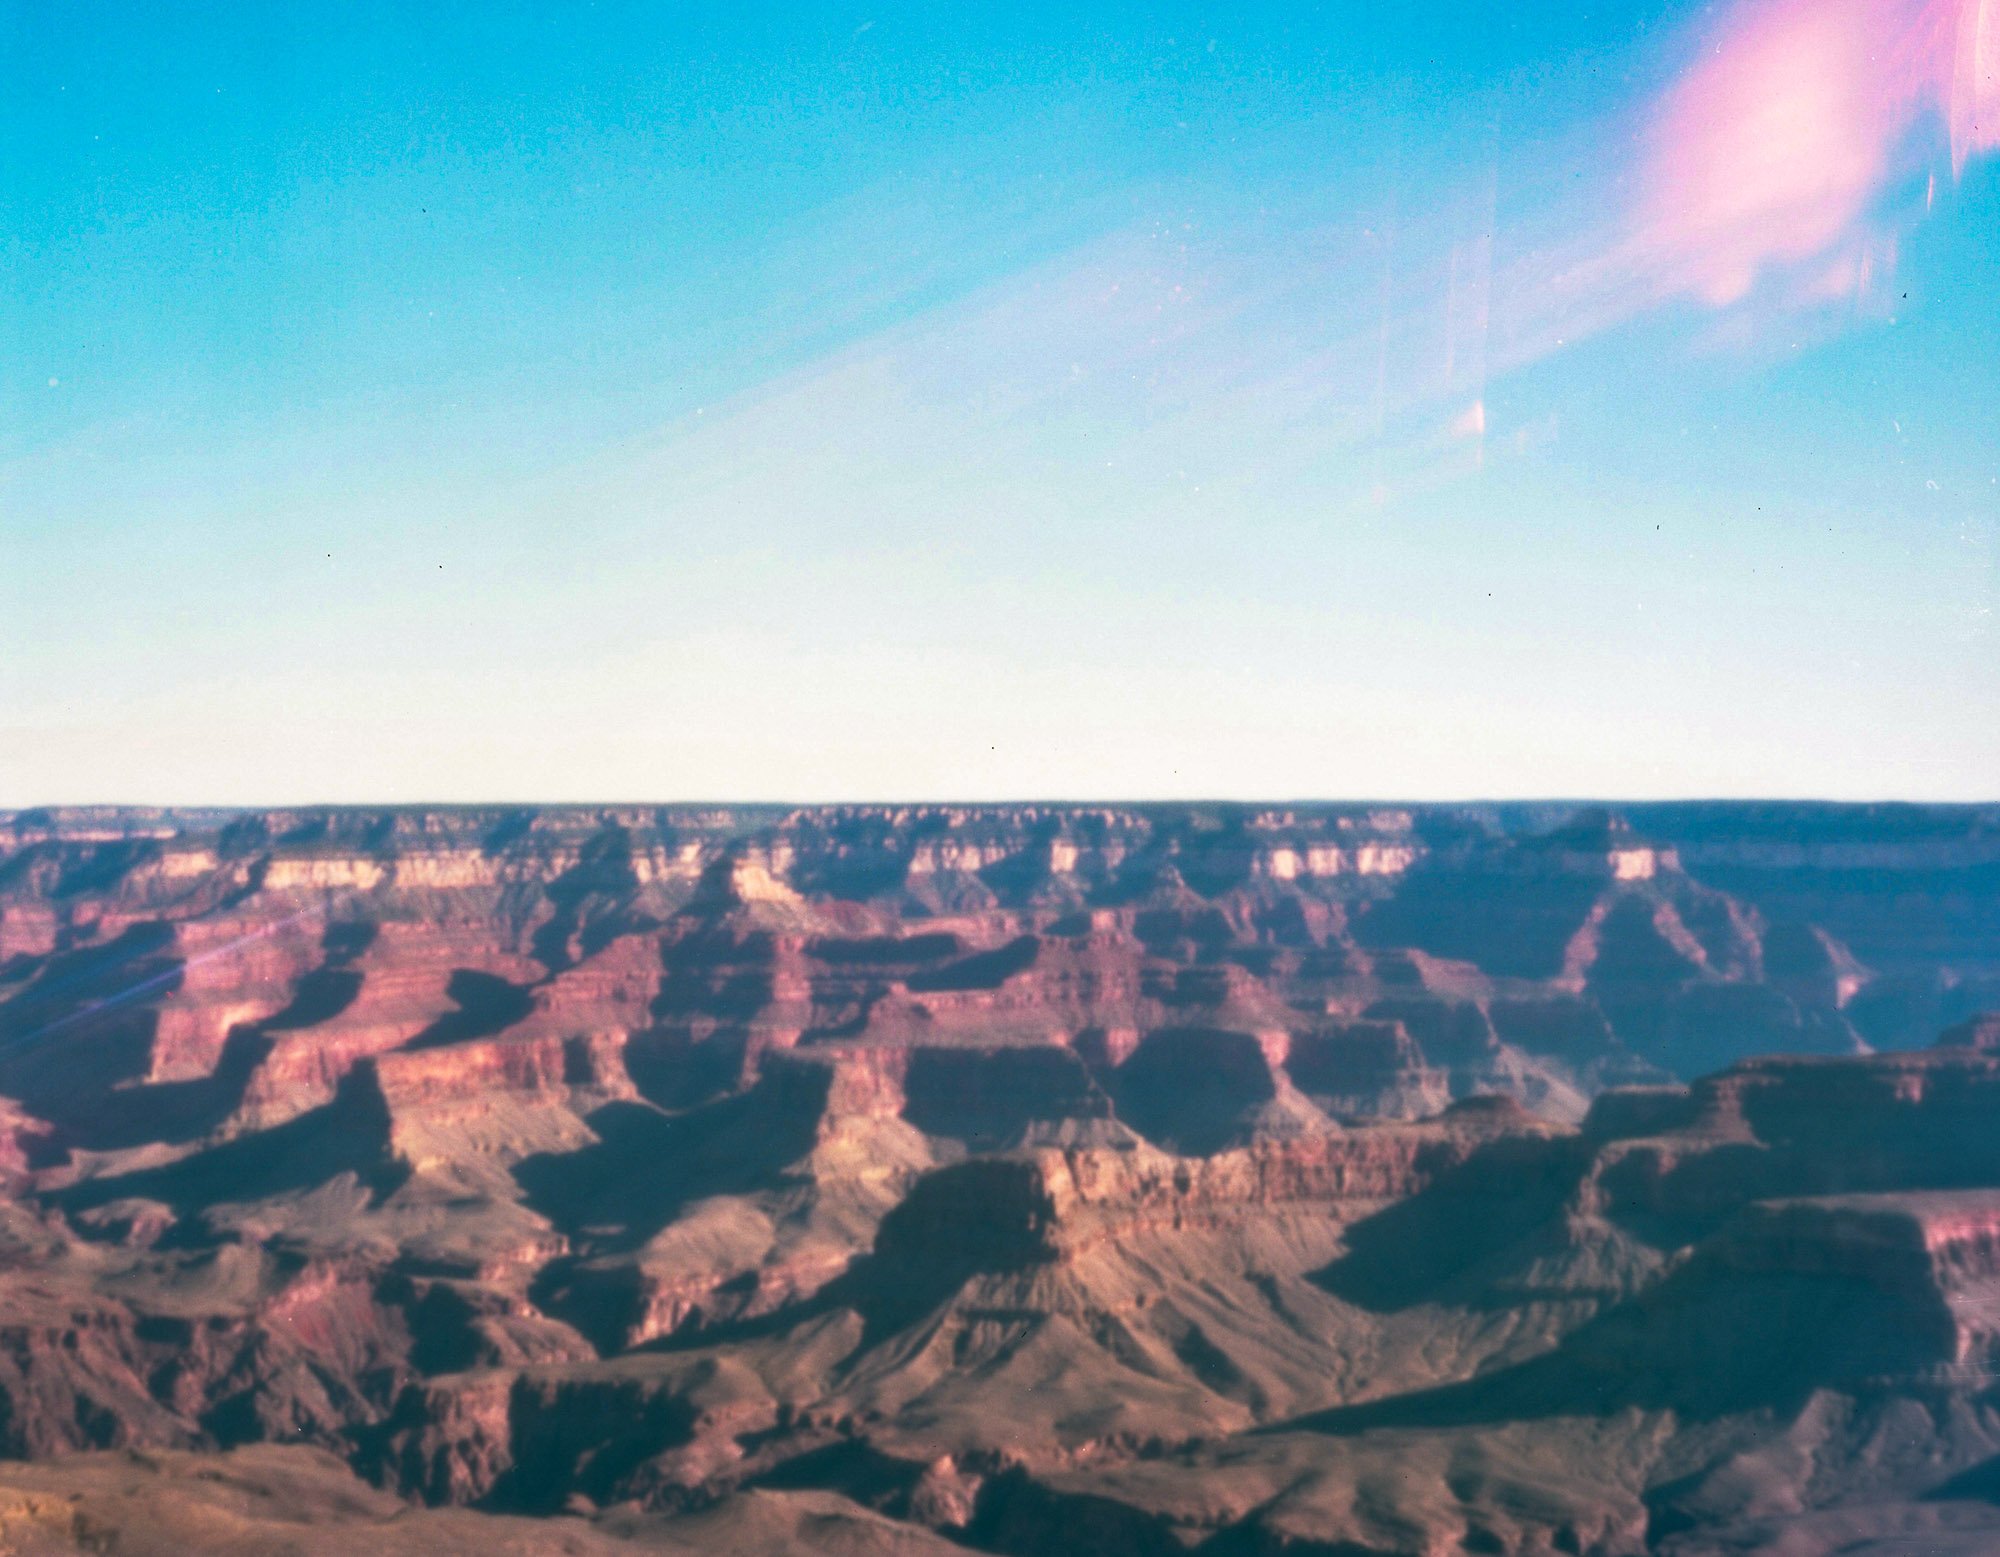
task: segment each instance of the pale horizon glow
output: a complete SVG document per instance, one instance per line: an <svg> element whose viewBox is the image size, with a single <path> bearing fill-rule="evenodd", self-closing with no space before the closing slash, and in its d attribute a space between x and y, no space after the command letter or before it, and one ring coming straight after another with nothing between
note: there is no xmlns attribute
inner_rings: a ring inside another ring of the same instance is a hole
<svg viewBox="0 0 2000 1557"><path fill-rule="evenodd" d="M1787 798L1969 800L2000 796L2000 670L1992 619L2000 570L2000 9L1989 0L1632 0L1584 18L1506 17L1466 4L1401 23L1357 5L1131 19L1090 5L1006 15L789 8L762 23L529 5L354 29L315 6L284 26L172 29L135 6L21 25L28 89L4 107L10 285L0 297L0 805L630 800Z"/></svg>

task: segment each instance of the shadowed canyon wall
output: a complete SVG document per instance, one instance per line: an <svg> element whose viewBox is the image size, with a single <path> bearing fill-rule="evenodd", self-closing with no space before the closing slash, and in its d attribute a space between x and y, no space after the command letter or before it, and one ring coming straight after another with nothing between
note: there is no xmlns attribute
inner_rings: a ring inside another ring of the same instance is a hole
<svg viewBox="0 0 2000 1557"><path fill-rule="evenodd" d="M542 1530L576 1547L738 1550L943 1550L1140 1552L1753 1550L1763 1541L1986 1540L2000 1423L1987 1391L2000 1323L2000 1031L1980 1013L2000 1005L2000 807L1642 806L624 807L232 812L65 809L0 814L0 1454L0 1530L56 1531L72 1492L124 1529L231 1520L251 1549L364 1550L411 1500L450 1550ZM309 1536L258 1533L257 1499L310 1508ZM219 1491L181 1495L160 1465L201 1466Z"/></svg>

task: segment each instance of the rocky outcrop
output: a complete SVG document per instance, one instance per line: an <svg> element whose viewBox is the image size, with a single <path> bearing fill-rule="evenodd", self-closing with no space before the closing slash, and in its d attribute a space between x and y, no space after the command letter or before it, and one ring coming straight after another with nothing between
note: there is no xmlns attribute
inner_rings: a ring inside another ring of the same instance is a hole
<svg viewBox="0 0 2000 1557"><path fill-rule="evenodd" d="M822 1039L1081 1044L1090 1034L1190 1027L1292 1035L1332 1113L1412 1113L1436 1102L1435 1070L1455 1095L1499 1088L1562 1113L1605 1085L1706 1071L1752 1051L1853 1052L1867 1034L1908 1044L1938 1023L1993 975L1976 956L1914 969L1896 947L1912 884L1949 895L1985 889L1935 870L1948 837L1984 838L1985 813L1821 813L1743 810L1744 839L1730 843L1728 809L1639 810L1637 826L1603 812L1302 807L837 807L808 811L675 809L218 812L43 811L0 818L7 863L0 918L15 941L8 1031L145 1051L105 1078L173 1085L226 1074L253 1125L324 1100L358 1060L407 1046L443 1046L515 1028L566 1038L583 1031L642 1036L634 1078L662 1103L744 1085L768 1052ZM1402 1021L1418 1050L1385 1059L1353 1043L1354 1076L1328 1076L1325 1018ZM1823 912L1772 885L1773 913L1697 878L1705 860L1752 873L1761 890L1795 867L1827 890ZM1946 978L1951 994L1916 990L1918 977Z"/></svg>
<svg viewBox="0 0 2000 1557"><path fill-rule="evenodd" d="M1846 1474L1892 1502L1970 1486L2000 1447L1984 1384L2000 1356L2000 1036L1980 1008L1995 975L1988 810L1155 806L44 811L0 817L0 1451L31 1458L126 1449L226 1460L231 1446L314 1445L401 1499L566 1521L567 1538L861 1539L1027 1551L1089 1531L1108 1550L1666 1550L1694 1530L1832 1513Z"/></svg>

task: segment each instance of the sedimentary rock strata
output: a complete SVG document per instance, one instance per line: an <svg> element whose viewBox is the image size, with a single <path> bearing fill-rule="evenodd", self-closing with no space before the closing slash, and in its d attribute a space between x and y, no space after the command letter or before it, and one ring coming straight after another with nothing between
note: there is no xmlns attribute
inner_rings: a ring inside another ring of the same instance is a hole
<svg viewBox="0 0 2000 1557"><path fill-rule="evenodd" d="M1974 808L1018 807L217 812L42 811L0 817L0 1452L0 1539L145 1541L144 1528L228 1531L244 1550L364 1550L398 1507L447 1550L546 1536L574 1548L940 1551L1699 1551L1915 1531L1943 1543L1988 1531L2000 1426L1987 1392L2000 1327L2000 991L2000 814ZM297 1528L268 1526L269 1499L298 1503Z"/></svg>

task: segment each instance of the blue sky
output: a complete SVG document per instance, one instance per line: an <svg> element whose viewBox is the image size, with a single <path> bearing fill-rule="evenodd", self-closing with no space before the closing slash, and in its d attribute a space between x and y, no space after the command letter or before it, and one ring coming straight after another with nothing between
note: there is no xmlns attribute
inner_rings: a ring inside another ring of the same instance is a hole
<svg viewBox="0 0 2000 1557"><path fill-rule="evenodd" d="M2000 780L2000 670L1992 622L2000 554L2000 20L1987 0L1748 0L1736 5L1111 7L565 5L11 8L0 19L11 84L0 108L0 803L617 798L1676 795L1993 797Z"/></svg>

